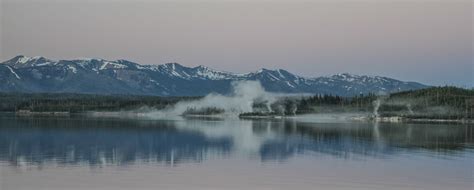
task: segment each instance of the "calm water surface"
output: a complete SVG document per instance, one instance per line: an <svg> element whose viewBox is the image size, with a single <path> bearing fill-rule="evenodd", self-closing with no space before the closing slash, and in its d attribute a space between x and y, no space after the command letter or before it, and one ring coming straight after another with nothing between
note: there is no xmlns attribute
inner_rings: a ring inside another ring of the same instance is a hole
<svg viewBox="0 0 474 190"><path fill-rule="evenodd" d="M188 119L157 120L72 117L68 118L28 118L0 114L0 190L29 189L431 189L474 190L474 126L455 124L398 124L376 123L338 123L296 120L240 120L236 119L218 120Z"/></svg>

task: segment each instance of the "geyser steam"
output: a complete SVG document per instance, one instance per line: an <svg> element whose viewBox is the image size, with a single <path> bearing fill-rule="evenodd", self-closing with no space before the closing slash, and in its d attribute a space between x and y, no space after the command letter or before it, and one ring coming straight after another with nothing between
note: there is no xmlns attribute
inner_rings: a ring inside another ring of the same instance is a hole
<svg viewBox="0 0 474 190"><path fill-rule="evenodd" d="M374 107L373 114L374 117L377 118L379 117L379 113L378 111L380 107L381 103L381 100L379 99L375 100L373 103Z"/></svg>
<svg viewBox="0 0 474 190"><path fill-rule="evenodd" d="M244 112L253 112L253 105L256 103L265 104L268 109L272 111L270 105L276 101L276 95L266 92L258 81L239 81L232 83L232 92L229 96L213 93L208 95L201 99L197 100L189 101L185 101L179 102L170 108L146 114L153 117L161 117L182 115L186 110L191 109L197 109L195 110L210 108L216 108L222 110L224 110L226 115L237 115Z"/></svg>

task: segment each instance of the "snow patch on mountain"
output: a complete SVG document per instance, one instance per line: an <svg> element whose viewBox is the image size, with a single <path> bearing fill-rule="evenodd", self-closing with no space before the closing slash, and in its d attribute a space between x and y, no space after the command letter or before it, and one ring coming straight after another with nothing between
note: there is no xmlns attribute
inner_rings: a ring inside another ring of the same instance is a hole
<svg viewBox="0 0 474 190"><path fill-rule="evenodd" d="M68 68L71 72L76 73L77 73L77 70L74 66L68 65Z"/></svg>
<svg viewBox="0 0 474 190"><path fill-rule="evenodd" d="M14 74L17 79L21 79L21 78L10 66L6 66L10 71L13 75Z"/></svg>
<svg viewBox="0 0 474 190"><path fill-rule="evenodd" d="M193 72L193 76L196 77L203 79L218 80L224 80L238 78L238 76L232 73L223 71L219 71L211 69L205 66L199 65L201 66L199 66L192 68Z"/></svg>
<svg viewBox="0 0 474 190"><path fill-rule="evenodd" d="M110 69L124 69L129 67L127 66L122 64L116 63L118 62L106 61L104 60L100 68L99 69L99 70Z"/></svg>
<svg viewBox="0 0 474 190"><path fill-rule="evenodd" d="M24 64L32 60L32 58L24 56L22 57L18 60L18 63Z"/></svg>

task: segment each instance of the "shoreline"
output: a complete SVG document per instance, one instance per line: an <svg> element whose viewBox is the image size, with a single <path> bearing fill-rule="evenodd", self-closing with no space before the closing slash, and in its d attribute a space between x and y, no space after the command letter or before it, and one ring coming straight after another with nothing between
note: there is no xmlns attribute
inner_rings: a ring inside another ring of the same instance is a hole
<svg viewBox="0 0 474 190"><path fill-rule="evenodd" d="M474 123L474 119L440 119L420 118L412 118L400 116L379 117L372 117L368 116L370 117L355 117L351 118L351 120L356 121L372 121L376 122L393 123L411 123L409 122L418 123L456 123L469 124Z"/></svg>
<svg viewBox="0 0 474 190"><path fill-rule="evenodd" d="M386 116L382 117L364 116L355 116L347 118L347 121L371 122L396 123L451 123L470 124L474 124L474 119L450 119L412 118L401 116ZM229 115L224 114L212 115L204 115L191 114L187 115L179 115L180 117L185 118L194 118L217 119L224 119L229 117L242 119L247 120L276 120L293 119L299 116L306 115L308 114L300 114L288 116L272 115L259 115L247 116L238 115L234 117ZM82 115L86 116L90 113L86 112L82 113L58 112L54 111L46 112L16 111L18 112L0 112L1 113L12 114L16 116L25 117L33 117L37 116L52 117L69 117L75 115ZM100 117L105 116L103 117L111 116L110 113L117 113L119 112L93 112ZM142 113L134 113L134 115L139 117ZM315 113L316 116L320 114ZM115 114L111 115L116 116Z"/></svg>
<svg viewBox="0 0 474 190"><path fill-rule="evenodd" d="M33 116L50 116L54 117L56 116L63 117L67 117L71 115L71 113L69 112L60 111L56 111L38 112L26 110L21 110L13 113L18 116L26 116L24 117Z"/></svg>

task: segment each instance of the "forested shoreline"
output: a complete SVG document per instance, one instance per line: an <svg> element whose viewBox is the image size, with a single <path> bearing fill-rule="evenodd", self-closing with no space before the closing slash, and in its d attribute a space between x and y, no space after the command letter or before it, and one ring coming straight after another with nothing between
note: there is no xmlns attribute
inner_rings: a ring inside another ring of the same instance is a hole
<svg viewBox="0 0 474 190"><path fill-rule="evenodd" d="M283 116L312 113L368 112L376 114L383 117L400 116L411 118L459 119L474 119L474 90L445 86L447 87L435 87L424 89L400 92L384 95L369 94L350 97L344 97L327 94L321 94L309 96L295 96L281 97L276 101L271 103L265 102L254 102L254 112L240 114L244 116L263 116L276 115ZM58 93L0 93L0 112L17 112L21 111L36 112L57 112L80 113L91 111L129 111L146 107L159 110L173 105L180 101L189 100L196 100L203 97L169 97L124 95L105 95ZM183 115L190 114L220 114L225 111L218 108L194 108L190 107Z"/></svg>
<svg viewBox="0 0 474 190"><path fill-rule="evenodd" d="M26 110L34 112L64 112L77 113L89 111L117 111L138 109L144 107L151 107L157 109L161 109L174 104L179 101L184 100L196 99L200 97L169 97L147 96L123 95L105 95L83 94L61 93L0 93L0 112L17 112L21 110Z"/></svg>
<svg viewBox="0 0 474 190"><path fill-rule="evenodd" d="M345 97L323 94L300 98L290 97L284 98L271 105L273 112L263 111L242 113L241 116L248 117L257 116L255 117L266 116L283 116L312 113L368 113L375 117L401 117L413 119L446 119L451 120L470 119L474 119L474 90L447 86L443 87L434 87L425 89L406 91L383 95L368 94L351 97ZM263 107L261 104L256 107Z"/></svg>
<svg viewBox="0 0 474 190"><path fill-rule="evenodd" d="M300 113L312 113L329 112L333 111L338 112L372 112L376 111L381 117L401 116L411 118L426 118L449 119L470 119L474 118L474 90L447 86L443 87L435 87L417 90L404 91L385 95L379 95L371 94L352 97L343 97L323 95L319 95L301 99L298 108Z"/></svg>

